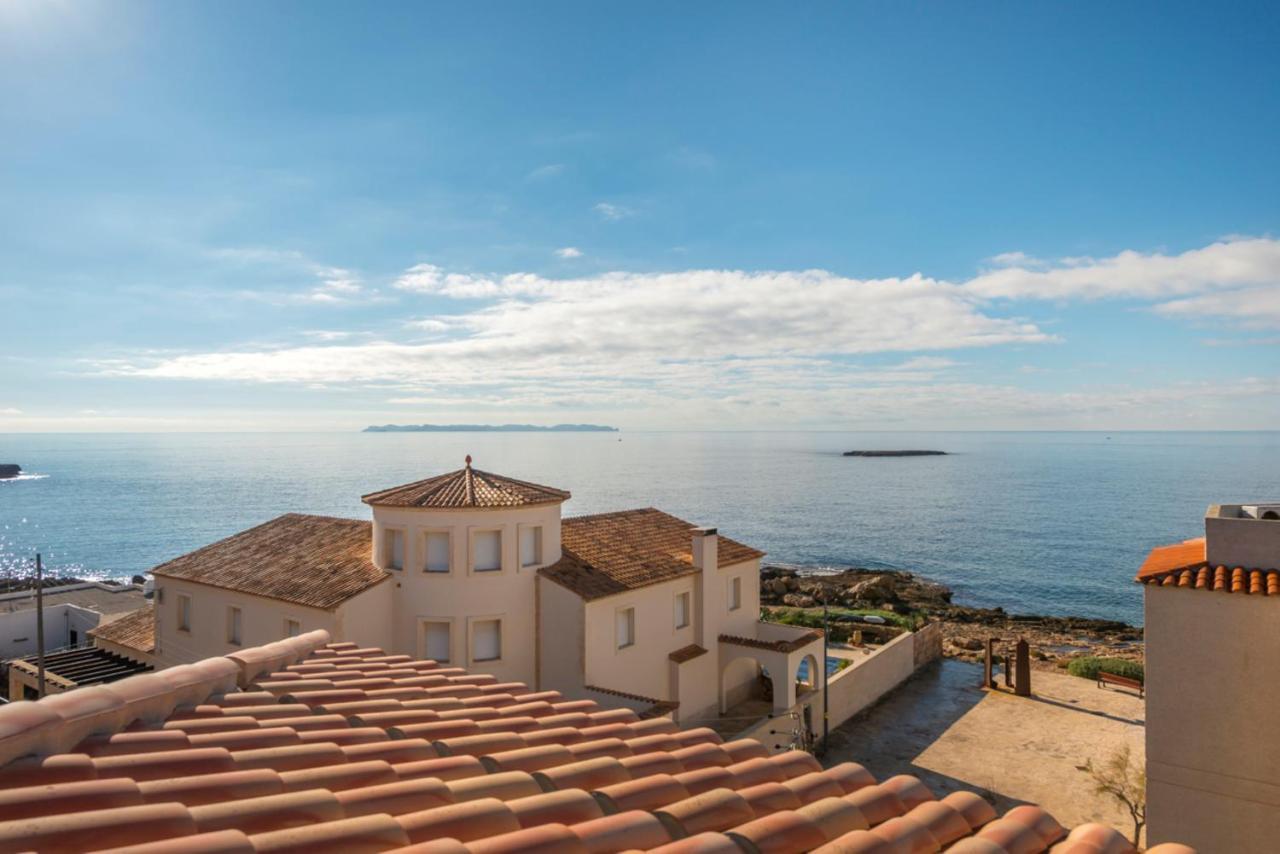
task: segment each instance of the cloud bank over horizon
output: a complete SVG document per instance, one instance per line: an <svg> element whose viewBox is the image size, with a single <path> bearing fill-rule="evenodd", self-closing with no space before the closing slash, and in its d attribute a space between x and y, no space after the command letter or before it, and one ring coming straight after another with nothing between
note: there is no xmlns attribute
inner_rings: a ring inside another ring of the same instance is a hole
<svg viewBox="0 0 1280 854"><path fill-rule="evenodd" d="M1142 313L1195 339L1189 328L1208 322L1246 338L1251 331L1280 329L1280 240L1237 237L1176 254L1125 251L1109 257L1042 261L1017 251L994 257L973 278L952 282L919 274L890 278L853 278L822 270L762 271L693 269L668 272L605 272L559 279L528 272L489 275L451 271L430 263L417 263L375 288L360 273L301 261L321 283L300 293L301 299L331 293L345 303L359 304L361 296L395 300L400 321L378 333L333 328L293 342L98 360L89 369L111 378L356 389L379 396L383 406L532 416L541 413L592 415L648 426L804 426L855 423L900 424L964 423L977 417L1034 426L1140 423L1176 416L1190 399L1203 403L1203 418L1242 402L1270 400L1280 389L1278 370L1246 371L1215 383L1146 378L1141 385L1127 385L1113 374L1065 389L1028 384L1041 369L1026 367L1012 383L1000 372L969 365L970 358L1009 360L1069 341L1055 318L1075 306L1113 303L1110 313ZM259 260L275 264L288 253L260 254ZM253 261L253 255L227 250L236 260ZM1102 364L1114 355L1098 352Z"/></svg>

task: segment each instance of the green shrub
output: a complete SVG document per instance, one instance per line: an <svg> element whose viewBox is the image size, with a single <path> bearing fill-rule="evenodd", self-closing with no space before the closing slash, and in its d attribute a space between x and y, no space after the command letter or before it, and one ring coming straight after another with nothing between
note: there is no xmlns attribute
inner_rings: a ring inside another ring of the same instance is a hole
<svg viewBox="0 0 1280 854"><path fill-rule="evenodd" d="M1086 656L1072 660L1067 667L1067 671L1072 675L1093 680L1097 680L1100 670L1116 675L1133 679L1144 683L1144 669L1141 663L1122 659L1114 658Z"/></svg>

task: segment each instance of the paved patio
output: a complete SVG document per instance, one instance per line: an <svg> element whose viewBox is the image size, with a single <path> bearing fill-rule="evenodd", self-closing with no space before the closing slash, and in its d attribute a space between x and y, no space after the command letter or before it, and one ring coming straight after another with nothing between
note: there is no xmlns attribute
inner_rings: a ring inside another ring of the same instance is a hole
<svg viewBox="0 0 1280 854"><path fill-rule="evenodd" d="M1127 812L1110 800L1094 795L1088 775L1078 768L1091 758L1102 763L1126 743L1136 764L1144 762L1145 702L1132 694L1097 688L1093 682L1065 675L1035 671L1032 675L1033 698L980 690L981 666L945 659L927 666L887 697L831 733L830 748L823 761L826 766L849 760L864 764L879 780L901 773L915 774L940 796L963 787L984 794L1001 812L1022 803L1039 803L1067 826L1093 821L1108 823L1129 836L1133 828Z"/></svg>

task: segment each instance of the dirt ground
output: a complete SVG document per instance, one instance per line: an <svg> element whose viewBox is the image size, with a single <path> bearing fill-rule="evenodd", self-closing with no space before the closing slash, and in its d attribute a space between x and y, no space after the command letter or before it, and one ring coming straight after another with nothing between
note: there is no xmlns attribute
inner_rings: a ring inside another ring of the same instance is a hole
<svg viewBox="0 0 1280 854"><path fill-rule="evenodd" d="M1145 703L1134 694L1099 688L1089 680L1037 670L1032 675L1032 698L979 689L981 666L946 658L929 665L877 704L832 732L824 766L851 760L862 764L880 780L901 773L916 775L939 796L962 788L976 791L988 798L1001 813L1021 803L1038 803L1068 827L1092 821L1108 824L1130 837L1133 828L1127 812L1112 800L1094 794L1089 776L1081 768L1089 758L1100 764L1127 743L1136 766L1144 765Z"/></svg>

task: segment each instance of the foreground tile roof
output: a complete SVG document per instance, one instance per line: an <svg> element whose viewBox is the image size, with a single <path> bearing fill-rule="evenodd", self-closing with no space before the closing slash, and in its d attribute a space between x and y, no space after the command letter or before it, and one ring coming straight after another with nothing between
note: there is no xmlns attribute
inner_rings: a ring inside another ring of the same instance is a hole
<svg viewBox="0 0 1280 854"><path fill-rule="evenodd" d="M1280 570L1272 568L1257 568L1212 566L1206 561L1205 538L1196 538L1176 544L1153 549L1140 569L1135 580L1143 584L1269 596L1280 596Z"/></svg>
<svg viewBox="0 0 1280 854"><path fill-rule="evenodd" d="M1095 824L1068 831L1037 806L1018 806L1001 817L978 795L961 791L937 800L921 781L905 774L880 782L854 762L823 769L811 755L797 751L772 755L754 739L725 742L710 728L680 730L668 718L640 719L629 709L612 709L406 656L332 643L323 630L228 656L0 708L0 851L267 852L571 852L575 854L636 850L679 852L936 852L1111 854L1133 851L1118 832ZM1179 854L1191 849L1159 845L1152 854Z"/></svg>
<svg viewBox="0 0 1280 854"><path fill-rule="evenodd" d="M372 563L372 529L369 521L290 513L159 565L151 571L153 575L181 579L321 609L333 609L355 595L391 577Z"/></svg>
<svg viewBox="0 0 1280 854"><path fill-rule="evenodd" d="M379 491L362 496L364 502L371 505L424 508L492 508L525 506L562 502L571 497L568 491L523 481L473 469L468 455L465 468L423 480Z"/></svg>
<svg viewBox="0 0 1280 854"><path fill-rule="evenodd" d="M87 635L91 638L98 639L147 654L153 653L155 649L154 616L154 605L149 603L143 607L87 630Z"/></svg>
<svg viewBox="0 0 1280 854"><path fill-rule="evenodd" d="M697 571L692 562L692 540L693 524L653 508L645 508L610 513L564 518L561 529L563 557L557 563L540 570L541 574L588 600L599 598L693 574ZM718 566L725 567L762 557L764 553L723 536L718 536Z"/></svg>

